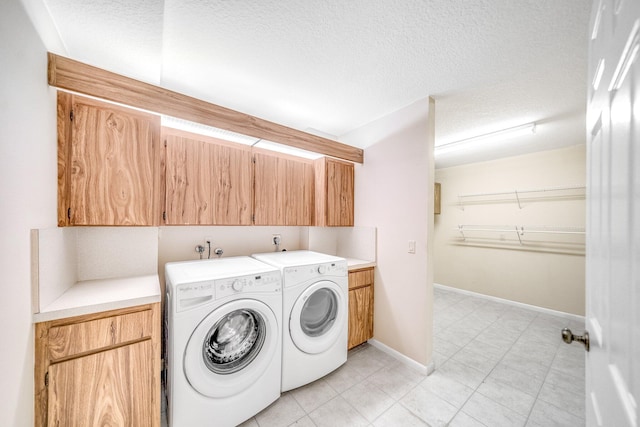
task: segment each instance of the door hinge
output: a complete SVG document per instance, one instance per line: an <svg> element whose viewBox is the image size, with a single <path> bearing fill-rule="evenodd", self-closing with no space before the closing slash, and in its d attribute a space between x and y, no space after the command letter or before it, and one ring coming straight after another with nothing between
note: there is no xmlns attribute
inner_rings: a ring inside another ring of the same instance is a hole
<svg viewBox="0 0 640 427"><path fill-rule="evenodd" d="M72 109L70 112L70 121L73 121L74 117L74 113Z"/></svg>
<svg viewBox="0 0 640 427"><path fill-rule="evenodd" d="M49 373L47 372L46 371L44 381L45 387L48 387L49 383Z"/></svg>
<svg viewBox="0 0 640 427"><path fill-rule="evenodd" d="M166 211L163 211L162 216L163 221L166 221Z"/></svg>
<svg viewBox="0 0 640 427"><path fill-rule="evenodd" d="M69 206L67 213L67 217L70 221L71 217L71 209Z"/></svg>

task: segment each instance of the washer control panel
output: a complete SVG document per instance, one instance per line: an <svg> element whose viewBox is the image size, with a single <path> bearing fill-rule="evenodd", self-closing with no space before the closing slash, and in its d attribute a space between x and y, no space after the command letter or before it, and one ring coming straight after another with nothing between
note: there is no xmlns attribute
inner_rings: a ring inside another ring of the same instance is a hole
<svg viewBox="0 0 640 427"><path fill-rule="evenodd" d="M279 270L265 273L215 280L215 297L217 299L236 294L250 292L254 293L273 292L281 292L282 288L281 277Z"/></svg>
<svg viewBox="0 0 640 427"><path fill-rule="evenodd" d="M186 310L205 304L214 299L215 295L214 281L200 281L202 282L187 283L176 286L176 311L180 312Z"/></svg>
<svg viewBox="0 0 640 427"><path fill-rule="evenodd" d="M190 283L186 283L176 286L176 312L188 310L227 296L235 295L245 293L253 293L282 292L282 286L281 275L280 271L272 271L264 273L240 276L229 278L196 282Z"/></svg>

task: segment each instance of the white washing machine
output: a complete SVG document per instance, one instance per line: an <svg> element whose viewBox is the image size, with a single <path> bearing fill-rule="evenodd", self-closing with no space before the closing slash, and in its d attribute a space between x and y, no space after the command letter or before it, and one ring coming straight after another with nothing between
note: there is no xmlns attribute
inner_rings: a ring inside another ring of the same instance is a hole
<svg viewBox="0 0 640 427"><path fill-rule="evenodd" d="M282 391L290 390L312 382L328 374L346 362L347 358L348 323L348 269L346 259L310 251L287 251L251 255L255 258L282 269L283 291L283 339L282 362Z"/></svg>
<svg viewBox="0 0 640 427"><path fill-rule="evenodd" d="M167 289L166 307L167 333L167 411L169 426L181 427L218 426L235 426L253 416L280 397L282 333L282 292L281 271L250 257L230 257L222 259L168 263L164 266Z"/></svg>

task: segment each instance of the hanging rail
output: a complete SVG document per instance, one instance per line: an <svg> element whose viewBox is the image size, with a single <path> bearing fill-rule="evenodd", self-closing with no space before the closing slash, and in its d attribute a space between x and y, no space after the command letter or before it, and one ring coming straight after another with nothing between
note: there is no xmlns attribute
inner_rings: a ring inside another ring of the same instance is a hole
<svg viewBox="0 0 640 427"><path fill-rule="evenodd" d="M585 229L581 227L549 226L529 226L507 225L487 226L489 225L465 225L459 224L456 229L461 235L463 240L466 240L465 232L491 232L508 233L515 232L521 245L522 243L522 237L527 233L537 233L560 234L583 235L585 234Z"/></svg>

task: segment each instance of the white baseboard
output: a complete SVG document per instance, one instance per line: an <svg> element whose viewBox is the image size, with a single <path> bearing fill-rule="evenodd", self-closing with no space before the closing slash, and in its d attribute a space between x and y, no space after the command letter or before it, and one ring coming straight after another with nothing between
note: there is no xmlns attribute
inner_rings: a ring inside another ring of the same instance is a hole
<svg viewBox="0 0 640 427"><path fill-rule="evenodd" d="M586 317L569 313L554 310L532 305L509 300L501 298L478 293L471 291L461 289L440 284L434 283L434 288L437 288L458 293L481 298L506 304L547 314L583 323L585 322L585 318Z"/></svg>
<svg viewBox="0 0 640 427"><path fill-rule="evenodd" d="M433 361L432 361L426 366L408 357L394 349L374 339L370 339L368 342L372 346L389 355L412 369L416 370L424 375L430 375L435 369L435 365Z"/></svg>

